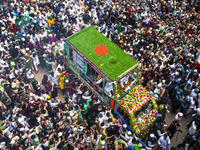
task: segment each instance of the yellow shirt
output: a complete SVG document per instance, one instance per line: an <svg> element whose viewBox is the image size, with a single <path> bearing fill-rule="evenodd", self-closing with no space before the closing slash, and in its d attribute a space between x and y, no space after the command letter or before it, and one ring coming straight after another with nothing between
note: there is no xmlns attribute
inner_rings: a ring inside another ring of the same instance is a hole
<svg viewBox="0 0 200 150"><path fill-rule="evenodd" d="M52 24L56 24L55 23L54 19L50 19L52 20L48 20L48 25L51 27Z"/></svg>

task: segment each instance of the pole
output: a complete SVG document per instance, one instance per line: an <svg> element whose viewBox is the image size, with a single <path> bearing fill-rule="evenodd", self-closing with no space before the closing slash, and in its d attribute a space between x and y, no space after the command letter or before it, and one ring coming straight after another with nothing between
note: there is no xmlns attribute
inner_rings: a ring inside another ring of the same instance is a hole
<svg viewBox="0 0 200 150"><path fill-rule="evenodd" d="M177 133L176 140L177 142L179 131Z"/></svg>

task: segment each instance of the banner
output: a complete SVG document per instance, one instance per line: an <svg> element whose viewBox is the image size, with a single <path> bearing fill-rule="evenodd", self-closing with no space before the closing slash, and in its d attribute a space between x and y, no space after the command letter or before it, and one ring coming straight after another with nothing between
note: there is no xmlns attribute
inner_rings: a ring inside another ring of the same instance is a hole
<svg viewBox="0 0 200 150"><path fill-rule="evenodd" d="M25 16L20 19L16 19L15 23L17 23L15 24L21 28L25 25L29 23L30 23L29 15L28 15L26 16Z"/></svg>

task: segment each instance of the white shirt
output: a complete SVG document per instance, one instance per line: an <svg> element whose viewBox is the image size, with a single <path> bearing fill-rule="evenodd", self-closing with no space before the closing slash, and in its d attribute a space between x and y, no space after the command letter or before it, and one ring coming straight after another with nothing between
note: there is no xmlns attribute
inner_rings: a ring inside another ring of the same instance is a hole
<svg viewBox="0 0 200 150"><path fill-rule="evenodd" d="M26 121L26 117L22 115L22 116L18 118L18 121L19 123L24 125L24 124Z"/></svg>
<svg viewBox="0 0 200 150"><path fill-rule="evenodd" d="M51 83L57 85L59 85L58 80L58 76L55 76L49 75L48 79L49 78L50 81L51 79Z"/></svg>
<svg viewBox="0 0 200 150"><path fill-rule="evenodd" d="M58 101L59 102L51 103L50 102L50 107L55 108L56 106L57 108L60 102Z"/></svg>
<svg viewBox="0 0 200 150"><path fill-rule="evenodd" d="M163 136L159 138L158 143L161 148L164 148L168 145L170 145L170 139L168 135L166 139L165 140L164 136Z"/></svg>
<svg viewBox="0 0 200 150"><path fill-rule="evenodd" d="M190 101L191 103L189 107L189 108L193 109L195 105L195 100L194 102L193 98L192 96Z"/></svg>

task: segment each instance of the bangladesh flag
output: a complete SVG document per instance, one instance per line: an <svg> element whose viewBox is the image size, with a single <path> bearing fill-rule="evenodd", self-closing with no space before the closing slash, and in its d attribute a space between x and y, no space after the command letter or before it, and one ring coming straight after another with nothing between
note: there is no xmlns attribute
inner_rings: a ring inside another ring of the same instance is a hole
<svg viewBox="0 0 200 150"><path fill-rule="evenodd" d="M84 29L68 38L67 41L71 44L81 53L88 59L100 70L109 78L113 81L114 81L121 75L138 63L137 61L132 58L127 54L111 41L99 32L92 26L89 27ZM85 62L81 63L81 66L83 66L83 70L86 74L87 68L87 67L85 63L83 63ZM80 64L79 62L80 59L76 59L75 55L73 56L76 65Z"/></svg>
<svg viewBox="0 0 200 150"><path fill-rule="evenodd" d="M30 23L29 15L25 16L19 19L18 17L17 17L15 22L17 26L21 28L25 25L29 23Z"/></svg>

